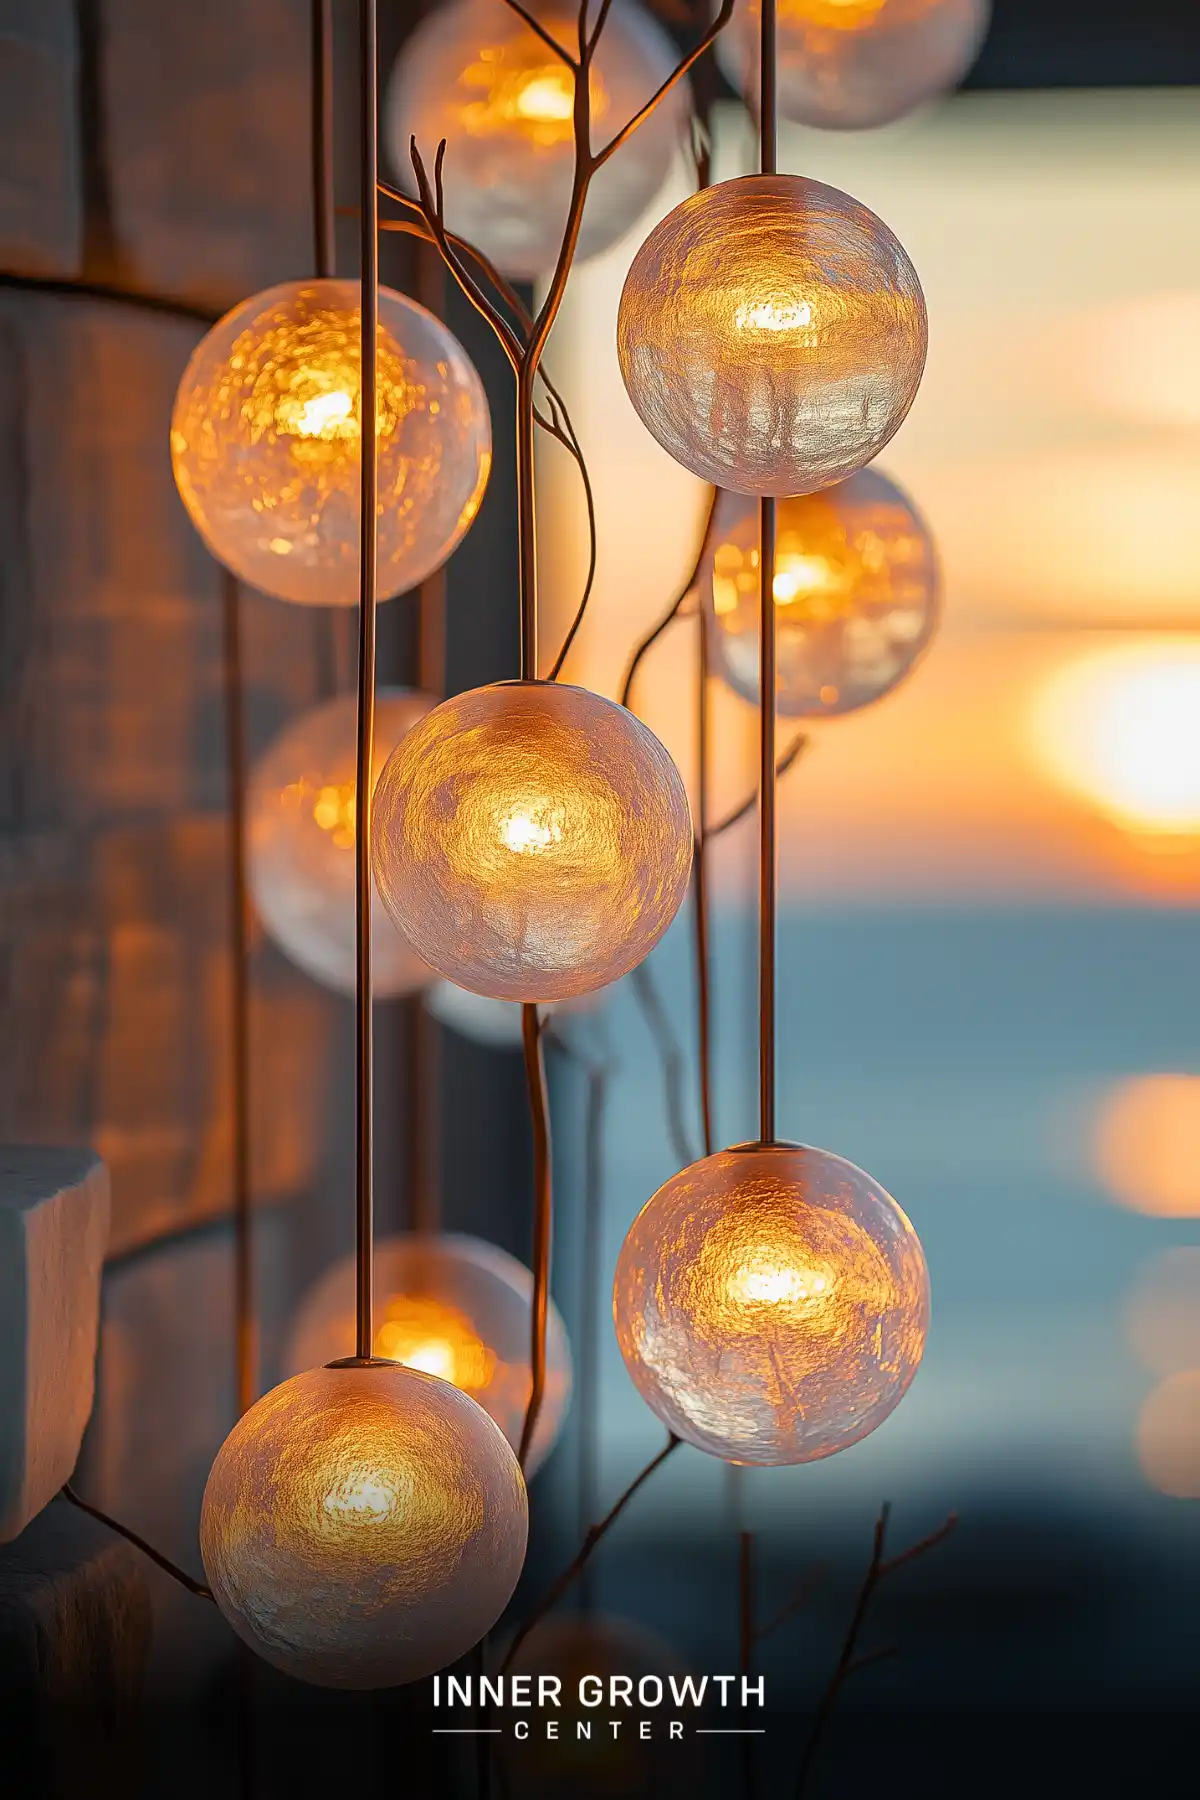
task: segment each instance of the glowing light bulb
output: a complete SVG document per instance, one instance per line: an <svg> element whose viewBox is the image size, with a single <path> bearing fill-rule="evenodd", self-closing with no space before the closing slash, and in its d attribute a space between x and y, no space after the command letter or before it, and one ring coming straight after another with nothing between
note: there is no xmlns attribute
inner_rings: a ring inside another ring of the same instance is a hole
<svg viewBox="0 0 1200 1800"><path fill-rule="evenodd" d="M899 428L914 399L927 356L927 319L922 291L908 256L886 225L858 201L818 182L778 174L730 180L695 194L662 219L639 250L626 279L618 314L618 353L625 385L643 424L677 462L712 484L744 494L803 495L844 480L874 458Z"/></svg>
<svg viewBox="0 0 1200 1800"><path fill-rule="evenodd" d="M247 808L247 863L250 891L267 931L291 960L324 985L347 995L355 992L356 964L354 843L356 818L357 696L343 694L312 709L290 724L263 754L251 773ZM432 972L394 927L375 891L372 906L372 971L378 998L410 993L432 979ZM404 689L382 689L377 693L374 750L376 780L385 760L407 732L436 703L427 696Z"/></svg>
<svg viewBox="0 0 1200 1800"><path fill-rule="evenodd" d="M311 1369L274 1388L242 1417L219 1451L205 1488L200 1525L201 1556L215 1600L235 1632L266 1661L302 1680L330 1687L386 1688L419 1679L456 1660L491 1628L508 1603L523 1565L528 1525L525 1486L512 1450L487 1414L454 1386L396 1364L378 1363L364 1367Z"/></svg>
<svg viewBox="0 0 1200 1800"><path fill-rule="evenodd" d="M900 1402L921 1361L928 1321L928 1275L918 1237L900 1208L867 1174L834 1155L804 1147L747 1145L720 1152L678 1173L644 1206L621 1247L614 1287L614 1316L621 1353L642 1397L668 1428L703 1451L733 1462L772 1465L804 1463L834 1454L873 1432Z"/></svg>
<svg viewBox="0 0 1200 1800"><path fill-rule="evenodd" d="M557 259L574 176L574 76L518 15L487 0L452 0L427 14L404 44L389 86L384 118L394 172L408 192L417 192L409 145L413 135L430 168L438 142L445 138L444 189L447 222L510 276L530 281L551 271ZM690 107L686 83L681 83L592 181L575 261L601 254L636 224L661 187L686 133ZM677 53L667 36L642 8L626 0L614 0L600 39L589 82L594 147L598 147L640 109L672 72ZM539 22L569 51L577 45L577 11L562 0L538 0L533 9Z"/></svg>
<svg viewBox="0 0 1200 1800"><path fill-rule="evenodd" d="M193 523L213 554L243 581L281 599L308 605L358 604L360 440L360 321L358 283L317 280L280 285L246 300L217 323L196 348L181 381L172 416L171 447L176 484ZM457 341L441 322L414 302L385 288L380 295L377 430L379 458L379 597L385 599L416 585L444 562L478 512L491 463L490 415L480 379Z"/></svg>
<svg viewBox="0 0 1200 1800"><path fill-rule="evenodd" d="M909 674L930 642L940 615L940 581L936 551L926 526L903 492L876 469L866 469L822 493L781 499L777 512L776 569L773 584L777 630L777 705L782 716L810 718L846 714L878 701ZM713 640L720 671L733 690L758 705L760 584L758 501L725 491L719 494L711 546L701 573L701 593L714 621Z"/></svg>
<svg viewBox="0 0 1200 1800"><path fill-rule="evenodd" d="M644 958L673 920L688 886L693 836L685 788L666 750L632 714L591 692L559 683L516 681L475 690L442 703L408 734L384 769L375 795L375 872L379 893L397 928L431 966L460 986L497 999L547 1002L585 994L615 981Z"/></svg>
<svg viewBox="0 0 1200 1800"><path fill-rule="evenodd" d="M393 1236L377 1242L375 1261L376 1317L374 1353L455 1385L483 1407L515 1450L519 1445L531 1386L529 1351L533 1280L529 1269L497 1247L470 1236L437 1233ZM352 1256L330 1268L303 1301L287 1340L283 1368L296 1372L352 1354L355 1340L355 1270ZM559 1311L551 1301L547 1331L547 1373L544 1397L527 1465L530 1474L540 1467L557 1440L569 1401L572 1375L569 1343Z"/></svg>
<svg viewBox="0 0 1200 1800"><path fill-rule="evenodd" d="M1109 647L1073 661L1052 677L1037 697L1031 715L1032 739L1040 762L1060 785L1081 797L1122 829L1166 844L1200 837L1200 637L1165 636Z"/></svg>
<svg viewBox="0 0 1200 1800"><path fill-rule="evenodd" d="M778 106L782 117L798 123L833 129L858 129L889 124L959 85L980 50L990 18L991 0L780 0L777 13ZM729 82L750 101L757 100L762 0L743 0L716 41L716 56Z"/></svg>

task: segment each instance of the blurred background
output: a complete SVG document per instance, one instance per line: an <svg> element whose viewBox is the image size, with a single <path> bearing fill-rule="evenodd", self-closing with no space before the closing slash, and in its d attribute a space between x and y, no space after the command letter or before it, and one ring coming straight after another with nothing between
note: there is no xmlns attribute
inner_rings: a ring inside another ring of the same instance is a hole
<svg viewBox="0 0 1200 1800"><path fill-rule="evenodd" d="M930 368L910 418L881 460L929 521L944 565L944 628L911 682L866 715L822 724L782 787L781 1129L862 1163L897 1197L921 1232L934 1284L930 1346L911 1396L869 1442L808 1470L737 1473L685 1449L647 1484L595 1562L591 1603L654 1634L651 1666L736 1667L739 1534L750 1532L766 1612L820 1566L810 1603L762 1649L774 1713L763 1792L788 1792L806 1719L827 1682L884 1499L898 1547L959 1513L954 1538L894 1580L868 1643L901 1651L857 1677L833 1725L813 1792L1120 1791L1169 1770L1188 1742L1200 1666L1200 476L1200 32L1194 0L996 0L993 27L964 93L899 126L857 135L783 131L779 165L850 190L889 221L920 271L932 319ZM166 427L175 383L208 318L252 290L308 269L309 7L300 0L164 11L141 0L0 8L7 169L0 207L0 508L0 867L0 1119L8 1139L92 1142L113 1167L115 1214L97 1401L79 1484L191 1567L202 1480L232 1417L229 1207L228 824L219 589L170 485ZM582 1444L575 1416L535 1489L530 1599L663 1438L626 1378L606 1319L611 1266L631 1218L680 1161L660 1049L627 982L599 1010L562 1023L577 1056L553 1058L559 1215L554 1292L576 1343L599 1304L599 1403ZM311 1281L351 1244L351 1012L255 939L253 1122L264 1381L274 1379L288 1322ZM653 444L624 400L612 338L619 287L653 218L577 274L548 358L577 424L598 496L599 584L566 675L615 695L631 648L692 565L704 496ZM529 1257L528 1138L519 1054L439 1029L437 1159L445 1220ZM448 690L516 672L509 384L481 326L452 294L446 314L486 377L497 461L481 517L448 568ZM158 1578L153 1689L166 1705L151 1765L181 1795L227 1779L230 1642L218 1619ZM713 852L717 1141L751 1132L754 1100L753 822ZM255 1793L323 1780L353 1740L364 1770L397 1778L396 1733L420 1697L360 1708L304 1695L304 1712L261 1752ZM246 716L253 749L321 692L325 653L307 616L245 595ZM403 1221L414 1181L407 1062L417 1041L409 1002L380 1009L381 1219ZM578 490L552 446L539 468L546 642L569 622L586 552ZM694 626L682 622L646 660L637 709L693 772ZM699 1154L690 921L682 915L652 963L680 1055L684 1134ZM715 813L752 791L755 714L714 686ZM602 1255L586 1260L583 1057L609 1065L602 1134ZM352 7L339 26L339 199L353 200ZM642 1792L665 1777L635 1762L571 1772L569 1792ZM714 119L717 175L751 166L745 115L725 98ZM412 607L385 608L384 669L393 680L415 674ZM390 242L385 278L435 298L430 265ZM385 54L395 54L412 17L383 0ZM431 1778L447 1794L468 1775L447 1755ZM655 215L688 191L682 168ZM739 1791L714 1759L712 1792Z"/></svg>

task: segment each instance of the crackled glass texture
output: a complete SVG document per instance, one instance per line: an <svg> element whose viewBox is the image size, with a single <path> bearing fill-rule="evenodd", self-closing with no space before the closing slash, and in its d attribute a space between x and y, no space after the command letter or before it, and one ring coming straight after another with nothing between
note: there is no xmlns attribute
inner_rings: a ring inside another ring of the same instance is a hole
<svg viewBox="0 0 1200 1800"><path fill-rule="evenodd" d="M357 729L357 696L345 693L313 709L288 726L263 755L252 772L247 806L248 880L255 905L267 931L288 956L316 980L341 993L354 994L356 982L355 861ZM432 979L432 973L397 931L373 889L372 908L372 976L377 999L410 993ZM374 777L409 728L436 703L426 695L403 689L382 689L377 693L374 742Z"/></svg>
<svg viewBox="0 0 1200 1800"><path fill-rule="evenodd" d="M275 1387L242 1417L217 1454L204 1493L200 1529L202 1560L215 1600L235 1632L264 1659L292 1676L322 1686L363 1689L396 1686L425 1677L459 1658L489 1630L508 1605L524 1561L528 1522L525 1483L511 1448L487 1414L454 1386L413 1369L381 1364L363 1368L310 1370Z"/></svg>
<svg viewBox="0 0 1200 1800"><path fill-rule="evenodd" d="M458 985L494 998L547 1002L587 993L616 980L644 958L669 926L687 890L694 839L686 792L668 752L633 714L594 693L558 682L510 682L469 691L442 703L410 731L386 765L376 791L374 857L378 890L397 927L427 962Z"/></svg>
<svg viewBox="0 0 1200 1800"><path fill-rule="evenodd" d="M837 1156L809 1147L748 1145L722 1151L675 1174L647 1203L629 1231L618 1259L613 1311L620 1348L634 1383L657 1417L687 1442L730 1463L796 1465L832 1455L867 1436L892 1412L912 1381L923 1352L929 1313L928 1277L920 1241L902 1210L869 1175Z"/></svg>
<svg viewBox="0 0 1200 1800"><path fill-rule="evenodd" d="M558 258L574 176L574 75L517 14L495 0L454 0L429 12L406 42L389 85L385 121L392 166L406 192L418 192L409 150L412 136L431 174L439 140L448 141L443 173L447 223L513 278L531 280L550 273ZM591 181L576 257L577 263L604 251L636 224L660 190L685 131L689 112L687 84L682 81ZM643 9L627 0L614 0L591 68L592 145L598 150L640 109L672 71L678 56L669 39ZM536 1L531 10L555 39L576 52L578 7L554 0Z"/></svg>
<svg viewBox="0 0 1200 1800"><path fill-rule="evenodd" d="M777 19L778 100L781 116L798 123L829 129L869 128L887 124L956 87L968 72L982 44L990 16L990 0L778 0ZM761 0L739 0L730 23L717 39L717 59L727 79L749 100L758 100Z"/></svg>
<svg viewBox="0 0 1200 1800"><path fill-rule="evenodd" d="M299 604L350 606L359 600L360 437L361 433L359 283L316 279L284 284L247 299L213 327L194 352L178 389L170 430L175 480L189 515L211 552L240 579L272 596ZM379 459L378 594L382 600L415 586L444 562L476 516L492 460L490 415L480 379L457 340L435 316L405 297L384 288L380 294L377 427Z"/></svg>
<svg viewBox="0 0 1200 1800"><path fill-rule="evenodd" d="M930 640L939 616L939 574L935 548L924 524L903 491L875 469L865 469L830 489L779 501L773 590L777 628L777 704L782 715L808 719L850 713L879 699L905 678ZM726 491L721 493L701 588L713 622L713 640L722 674L735 691L756 705L759 699L760 529L758 501Z"/></svg>
<svg viewBox="0 0 1200 1800"><path fill-rule="evenodd" d="M515 1450L519 1446L531 1384L529 1358L533 1279L527 1268L500 1248L464 1234L402 1235L377 1241L375 1252L375 1354L450 1381L479 1404L495 1422ZM299 1371L352 1354L355 1346L355 1268L352 1256L329 1269L303 1302L286 1345L284 1369ZM560 1312L551 1301L548 1318L546 1387L526 1471L532 1473L546 1459L557 1438L569 1400L572 1361Z"/></svg>
<svg viewBox="0 0 1200 1800"><path fill-rule="evenodd" d="M924 298L912 263L888 227L862 204L834 188L793 175L740 177L692 195L663 219L638 251L625 282L618 315L618 355L627 391L645 426L674 459L707 482L740 493L782 496L807 493L832 485L870 462L897 431L912 404L923 372L928 336Z"/></svg>

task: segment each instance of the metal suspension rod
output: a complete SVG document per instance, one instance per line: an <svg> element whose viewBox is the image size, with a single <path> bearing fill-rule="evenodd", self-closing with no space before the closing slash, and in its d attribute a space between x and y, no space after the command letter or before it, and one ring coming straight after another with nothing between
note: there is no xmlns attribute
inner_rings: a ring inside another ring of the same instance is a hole
<svg viewBox="0 0 1200 1800"><path fill-rule="evenodd" d="M760 1141L770 1144L775 1137L776 1031L777 837L775 742L776 712L776 621L774 600L777 506L773 496L760 499L760 764L759 787L759 1059ZM762 0L760 71L760 163L762 174L775 174L777 162L776 0Z"/></svg>
<svg viewBox="0 0 1200 1800"><path fill-rule="evenodd" d="M374 719L375 701L378 471L377 462L378 197L377 0L360 0L361 354L361 478L358 715L356 787L356 1311L356 1356L368 1360L373 1350L373 1040L371 956L371 827Z"/></svg>

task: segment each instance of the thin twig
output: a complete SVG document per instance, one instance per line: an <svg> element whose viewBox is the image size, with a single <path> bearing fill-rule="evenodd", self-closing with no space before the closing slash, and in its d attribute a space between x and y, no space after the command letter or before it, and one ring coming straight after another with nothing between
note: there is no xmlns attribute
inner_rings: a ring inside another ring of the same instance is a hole
<svg viewBox="0 0 1200 1800"><path fill-rule="evenodd" d="M758 1629L756 1642L763 1643L806 1606L823 1579L826 1571L823 1565L819 1565L806 1575L789 1600L763 1625Z"/></svg>
<svg viewBox="0 0 1200 1800"><path fill-rule="evenodd" d="M640 664L652 646L679 614L685 601L695 588L701 576L713 530L719 491L713 488L697 552L690 574L657 622L636 646L626 671L621 690L621 705L629 707L634 681Z"/></svg>
<svg viewBox="0 0 1200 1800"><path fill-rule="evenodd" d="M518 15L544 44L573 71L579 69L576 60L554 36L517 0L505 0L511 11Z"/></svg>
<svg viewBox="0 0 1200 1800"><path fill-rule="evenodd" d="M754 809L757 797L755 792L706 831L706 842L719 837L737 824ZM777 779L785 775L807 748L809 740L806 734L800 733L776 763L775 771Z"/></svg>
<svg viewBox="0 0 1200 1800"><path fill-rule="evenodd" d="M536 1627L556 1606L582 1571L597 1547L641 1488L672 1454L682 1440L673 1433L669 1433L667 1444L642 1469L601 1521L590 1528L578 1552L556 1579L540 1603L516 1634L501 1666L501 1673L507 1672L525 1642Z"/></svg>
<svg viewBox="0 0 1200 1800"><path fill-rule="evenodd" d="M688 53L646 103L610 141L603 149L592 156L593 172L601 167L633 134L706 52L733 15L734 0L722 0L722 5L710 25L694 48Z"/></svg>
<svg viewBox="0 0 1200 1800"><path fill-rule="evenodd" d="M633 969L631 978L636 998L658 1049L663 1075L668 1128L674 1155L680 1168L687 1167L697 1159L688 1137L683 1115L684 1060L669 1017L657 989L647 961Z"/></svg>
<svg viewBox="0 0 1200 1800"><path fill-rule="evenodd" d="M858 1643L879 1585L891 1574L932 1550L948 1538L957 1525L957 1516L953 1513L935 1530L891 1558L885 1555L890 1506L885 1503L881 1509L874 1531L872 1556L862 1583L833 1674L815 1714L802 1758L794 1792L797 1800L801 1800L836 1701L848 1680L862 1668L895 1653L894 1646L859 1654Z"/></svg>
<svg viewBox="0 0 1200 1800"><path fill-rule="evenodd" d="M492 328L514 371L521 367L525 349L508 322L467 269L450 242L440 204L441 168L446 146L444 139L439 142L435 169L439 193L436 199L414 136L410 138L410 157L418 186L421 210L444 261L464 295Z"/></svg>
<svg viewBox="0 0 1200 1800"><path fill-rule="evenodd" d="M545 1393L546 1379L546 1342L552 1238L553 1203L549 1113L538 1007L529 1003L522 1007L522 1029L526 1077L533 1137L534 1184L534 1243L533 1266L534 1288L531 1315L531 1386L519 1445L519 1459L522 1470L526 1469Z"/></svg>
<svg viewBox="0 0 1200 1800"><path fill-rule="evenodd" d="M215 1598L210 1588L193 1578L134 1531L86 1501L67 1482L61 1489L62 1496L80 1510L117 1533L135 1546L150 1560L193 1595L211 1601Z"/></svg>

